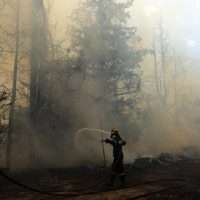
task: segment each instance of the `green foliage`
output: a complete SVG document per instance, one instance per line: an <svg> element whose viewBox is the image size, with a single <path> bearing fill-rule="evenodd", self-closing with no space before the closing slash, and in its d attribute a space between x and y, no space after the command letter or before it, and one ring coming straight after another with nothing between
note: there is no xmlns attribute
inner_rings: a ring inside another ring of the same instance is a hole
<svg viewBox="0 0 200 200"><path fill-rule="evenodd" d="M41 94L45 102L40 109L41 116L48 116L51 125L55 124L56 127L70 130L75 128L88 127L110 128L116 126L122 130L127 129L133 130L137 125L136 119L137 117L137 95L140 88L140 63L147 51L139 50L135 47L139 39L136 33L136 27L131 25L131 18L129 11L132 5L133 1L119 2L112 0L86 0L80 4L79 8L75 10L71 18L71 26L67 26L71 31L70 46L67 50L67 54L65 60L57 60L51 61L46 65L48 66L42 76L43 80L41 87L43 92Z"/></svg>
<svg viewBox="0 0 200 200"><path fill-rule="evenodd" d="M74 21L72 31L72 49L77 57L81 57L83 71L88 74L93 76L102 83L104 90L104 96L109 98L114 109L121 106L123 111L124 106L131 106L134 102L131 103L130 98L133 98L133 94L137 92L140 87L140 80L139 76L140 70L140 63L145 52L134 49L134 44L138 41L138 37L136 34L136 28L130 25L131 19L129 12L129 9L132 5L133 1L119 2L112 0L88 0L82 3L73 16Z"/></svg>

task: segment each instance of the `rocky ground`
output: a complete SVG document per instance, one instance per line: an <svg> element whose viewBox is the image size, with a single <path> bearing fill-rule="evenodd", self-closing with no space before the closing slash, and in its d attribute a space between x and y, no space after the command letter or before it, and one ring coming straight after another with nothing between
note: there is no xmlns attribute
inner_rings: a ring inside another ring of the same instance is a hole
<svg viewBox="0 0 200 200"><path fill-rule="evenodd" d="M152 200L163 199L178 200L182 199L189 200L200 200L200 170L200 159L195 159L183 158L175 159L166 154L164 154L158 158L160 159L144 158L137 159L134 164L126 166L127 176L127 182L125 186L121 187L117 181L115 187L108 187L107 184L109 177L109 169L86 167L82 167L74 169L60 169L38 170L22 172L8 173L5 171L0 174L0 199L5 200L53 200L57 199L92 200L130 200L139 199Z"/></svg>

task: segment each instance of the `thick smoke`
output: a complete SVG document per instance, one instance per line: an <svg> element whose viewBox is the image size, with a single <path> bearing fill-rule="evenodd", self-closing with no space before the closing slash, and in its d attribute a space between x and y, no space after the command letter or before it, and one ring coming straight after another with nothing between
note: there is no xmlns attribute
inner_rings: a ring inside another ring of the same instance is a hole
<svg viewBox="0 0 200 200"><path fill-rule="evenodd" d="M137 98L136 105L132 108L134 112L126 118L121 118L116 114L111 112L111 106L102 100L102 95L105 99L104 92L104 83L101 78L92 77L88 78L83 75L82 66L77 66L78 64L74 62L74 54L68 64L65 59L67 50L67 57L71 53L68 42L60 45L60 41L65 39L69 40L70 36L53 35L55 26L51 26L51 21L59 21L59 29L66 30L66 24L60 24L59 6L63 4L60 2L58 7L55 2L52 8L52 13L47 13L50 32L51 37L56 37L51 42L53 47L62 49L55 52L60 56L53 55L57 58L55 59L48 58L45 66L48 72L45 76L45 80L42 84L42 90L44 97L50 100L47 104L42 105L39 114L39 121L36 126L32 122L28 111L29 87L29 83L30 65L28 57L28 52L30 52L30 43L31 27L27 26L31 22L31 17L23 17L31 14L26 12L28 4L22 10L22 14L21 32L26 36L22 43L20 59L20 71L18 84L19 88L17 102L17 107L15 115L15 127L12 139L12 164L14 168L43 167L64 167L86 165L103 165L102 138L109 137L110 129L115 127L119 130L123 138L127 141L127 145L124 150L126 162L133 162L134 158L138 156L151 155L157 155L163 152L180 153L191 147L199 151L199 128L200 114L199 76L198 61L191 51L183 51L183 43L177 37L171 38L172 32L179 36L180 32L172 26L170 30L171 20L170 16L166 14L163 21L166 32L169 32L167 41L169 50L166 53L166 61L165 82L167 90L164 102L156 89L155 70L155 64L152 54L144 57L141 79L141 90L132 98ZM142 39L141 46L148 49L152 50L152 37L158 44L160 39L157 35L160 16L155 17L159 12L152 8L153 16L152 21L148 21L148 24L141 19L141 13L148 8L143 9L145 1L141 1L135 4L134 12L138 7L140 14L136 13L135 19ZM1 73L5 83L10 87L11 78L7 78L12 70L8 70L8 65L12 66L13 54L4 53L2 57L0 53ZM112 156L112 150L110 146L105 145L106 161L110 163ZM163 81L163 72L161 66L158 75L158 81L162 87ZM0 42L6 42L6 49L11 46L13 41L6 37L6 40ZM179 13L183 13L186 8L182 2ZM195 42L191 39L188 46L195 46ZM155 30L149 28L151 25L158 28ZM97 41L92 45L99 45L100 42ZM169 3L166 12L171 9ZM9 31L13 32L13 27L9 27ZM128 122L133 126L124 126ZM9 26L8 19L4 23ZM0 37L4 33L0 29ZM185 30L182 26L181 33ZM197 29L191 29L194 33ZM160 60L156 63L160 66ZM66 8L67 12L72 9ZM187 13L192 11L188 8ZM50 53L54 54L52 48ZM177 1L179 6L181 1ZM9 10L13 15L13 10ZM94 47L98 50L98 46ZM157 59L160 59L160 54ZM174 54L174 47L176 50Z"/></svg>

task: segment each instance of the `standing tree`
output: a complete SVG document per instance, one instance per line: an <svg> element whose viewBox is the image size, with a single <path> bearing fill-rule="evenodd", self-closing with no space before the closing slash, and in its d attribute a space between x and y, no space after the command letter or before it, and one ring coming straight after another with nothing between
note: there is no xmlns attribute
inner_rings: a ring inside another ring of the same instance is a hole
<svg viewBox="0 0 200 200"><path fill-rule="evenodd" d="M166 106L169 94L168 95L169 89L167 79L168 71L168 67L169 63L168 63L167 59L169 55L168 48L169 48L168 44L168 40L167 36L166 31L163 26L162 17L158 26L158 28L159 35L154 40L153 48L154 66L154 74L156 90L158 97L158 98L163 105L164 106Z"/></svg>
<svg viewBox="0 0 200 200"><path fill-rule="evenodd" d="M72 50L77 59L81 60L81 66L79 66L83 73L85 73L86 77L92 77L100 83L102 92L100 97L97 99L104 107L107 117L114 118L117 123L123 120L123 124L125 124L133 113L134 108L136 104L136 100L135 95L140 87L140 79L139 75L140 69L140 63L144 54L144 51L134 49L134 44L138 41L138 37L136 34L136 28L130 25L130 15L128 10L132 5L134 1L130 0L125 2L118 2L114 0L87 0L86 2L82 3L79 9L74 14L74 21L72 31Z"/></svg>
<svg viewBox="0 0 200 200"><path fill-rule="evenodd" d="M45 65L48 53L48 46L47 42L48 34L47 20L44 5L43 0L32 0L32 35L31 42L32 40L31 57L31 73L30 78L31 76L30 85L30 110L32 119L35 120L40 109L42 108L44 101L42 93L42 82L45 69Z"/></svg>
<svg viewBox="0 0 200 200"><path fill-rule="evenodd" d="M14 65L13 72L13 81L12 86L11 103L9 115L9 119L8 136L7 153L7 167L10 168L11 162L12 144L12 138L13 126L14 114L16 98L17 83L18 67L19 51L20 33L20 9L21 1L19 0L15 3L17 4L16 9L16 30L15 47Z"/></svg>

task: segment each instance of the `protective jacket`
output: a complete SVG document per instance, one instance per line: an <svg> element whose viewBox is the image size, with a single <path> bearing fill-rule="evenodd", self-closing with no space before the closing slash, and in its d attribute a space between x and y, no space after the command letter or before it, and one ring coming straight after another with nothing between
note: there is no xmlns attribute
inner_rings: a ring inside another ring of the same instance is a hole
<svg viewBox="0 0 200 200"><path fill-rule="evenodd" d="M123 149L122 149L125 144L126 146L126 142L120 138L116 137L118 138L108 139L106 139L105 142L112 145L113 147L113 156L112 171L115 173L122 173L124 172L123 159Z"/></svg>

